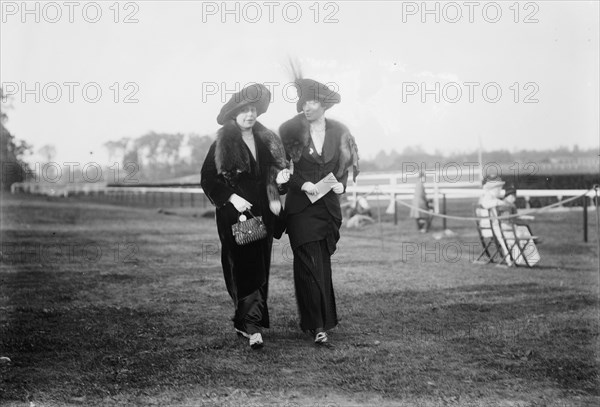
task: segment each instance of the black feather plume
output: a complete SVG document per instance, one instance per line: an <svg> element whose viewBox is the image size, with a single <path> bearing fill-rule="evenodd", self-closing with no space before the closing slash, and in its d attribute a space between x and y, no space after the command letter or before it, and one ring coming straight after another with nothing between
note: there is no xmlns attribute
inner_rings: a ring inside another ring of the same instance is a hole
<svg viewBox="0 0 600 407"><path fill-rule="evenodd" d="M302 71L300 62L297 58L293 58L290 56L288 57L289 63L289 67L295 83L297 84L299 80L303 79Z"/></svg>

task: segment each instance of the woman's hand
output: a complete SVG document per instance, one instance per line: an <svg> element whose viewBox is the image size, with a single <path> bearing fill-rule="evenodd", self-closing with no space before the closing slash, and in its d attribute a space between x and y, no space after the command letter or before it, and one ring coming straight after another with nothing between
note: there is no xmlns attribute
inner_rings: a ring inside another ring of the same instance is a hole
<svg viewBox="0 0 600 407"><path fill-rule="evenodd" d="M281 170L277 175L276 179L276 183L279 185L286 183L289 181L291 175L289 169L286 168L286 169Z"/></svg>
<svg viewBox="0 0 600 407"><path fill-rule="evenodd" d="M335 193L339 195L340 194L344 193L344 187L342 183L340 182L338 182L333 185L332 189L334 192Z"/></svg>
<svg viewBox="0 0 600 407"><path fill-rule="evenodd" d="M306 182L302 185L301 190L309 194L310 195L318 195L319 193L319 191L317 187L311 182Z"/></svg>
<svg viewBox="0 0 600 407"><path fill-rule="evenodd" d="M252 204L243 198L238 195L234 193L230 196L228 201L234 206L237 211L241 213L246 211L250 209L252 206Z"/></svg>

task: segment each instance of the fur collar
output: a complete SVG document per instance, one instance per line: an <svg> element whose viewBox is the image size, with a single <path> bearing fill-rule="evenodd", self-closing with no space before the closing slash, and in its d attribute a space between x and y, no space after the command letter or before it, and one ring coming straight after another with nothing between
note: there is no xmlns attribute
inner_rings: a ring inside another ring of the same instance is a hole
<svg viewBox="0 0 600 407"><path fill-rule="evenodd" d="M238 175L243 172L252 172L251 155L242 138L241 131L234 120L227 120L217 134L215 152L215 164L218 174L221 174L232 186L237 183ZM288 163L285 156L285 151L279 137L257 121L253 127L256 143L256 154L259 155L262 149L267 149L270 157L263 157L259 163L262 172L267 182L266 189L270 209L273 214L279 215L282 207L280 200L278 188L275 180L279 171L287 167Z"/></svg>
<svg viewBox="0 0 600 407"><path fill-rule="evenodd" d="M229 119L217 133L215 156L215 162L218 173L227 176L234 176L239 173L244 172L251 172L251 157L242 138L241 132L235 121ZM281 141L277 135L263 126L260 122L256 122L253 128L253 132L260 142L262 142L269 151L272 157L269 161L269 166L274 166L282 169L286 167L285 153ZM257 145L257 155L259 147Z"/></svg>
<svg viewBox="0 0 600 407"><path fill-rule="evenodd" d="M359 171L358 164L359 159L358 152L355 140L346 126L340 122L330 119L326 119L326 137L332 137L340 140L339 144L340 154L339 158L338 173L334 175L339 179L350 167L353 167L353 177L355 181ZM310 144L310 126L303 113L301 113L281 125L279 132L286 152L294 163L299 161L304 149Z"/></svg>

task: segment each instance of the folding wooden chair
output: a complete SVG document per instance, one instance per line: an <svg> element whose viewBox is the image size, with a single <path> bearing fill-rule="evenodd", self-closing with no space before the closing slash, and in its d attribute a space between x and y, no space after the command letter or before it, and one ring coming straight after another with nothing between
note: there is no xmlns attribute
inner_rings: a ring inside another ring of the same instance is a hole
<svg viewBox="0 0 600 407"><path fill-rule="evenodd" d="M510 265L522 266L531 268L541 259L535 243L539 238L533 235L528 225L521 224L517 224L504 220L498 220L499 225L500 239L505 242L506 248L506 252L503 251L506 262ZM493 228L495 233L497 232L496 228Z"/></svg>
<svg viewBox="0 0 600 407"><path fill-rule="evenodd" d="M489 210L479 206L475 208L475 213L477 218L476 223L477 229L481 244L483 249L477 258L474 262L475 263L483 264L496 263L496 259L499 264L506 263L502 251L501 245L497 238L497 237L492 228L492 221Z"/></svg>

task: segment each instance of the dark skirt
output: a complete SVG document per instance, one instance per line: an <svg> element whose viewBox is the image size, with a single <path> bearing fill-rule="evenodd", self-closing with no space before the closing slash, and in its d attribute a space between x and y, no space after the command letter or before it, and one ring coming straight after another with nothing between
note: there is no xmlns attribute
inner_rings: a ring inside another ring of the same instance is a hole
<svg viewBox="0 0 600 407"><path fill-rule="evenodd" d="M330 252L332 255L335 251L335 245L340 236L339 231L341 224L341 220L335 219L329 212L322 198L321 199L306 207L302 212L294 214L288 214L286 218L287 231L292 249L295 249L304 244L321 240L326 239L330 246Z"/></svg>
<svg viewBox="0 0 600 407"><path fill-rule="evenodd" d="M221 260L226 287L235 307L235 312L233 317L234 327L250 334L260 332L261 328L269 328L269 316L267 303L268 297L268 285L273 237L271 233L264 239L242 246L236 245L231 232L231 226L226 223L218 228L222 246L221 253Z"/></svg>
<svg viewBox="0 0 600 407"><path fill-rule="evenodd" d="M267 284L266 284L246 297L240 298L237 301L235 313L232 319L234 323L234 327L249 334L260 333L262 328L269 328L269 319L267 303Z"/></svg>
<svg viewBox="0 0 600 407"><path fill-rule="evenodd" d="M331 245L335 246L335 239L330 233L327 238L317 241L306 243L294 249L294 277L296 296L300 318L300 326L303 331L313 330L317 328L328 330L336 326L338 322L332 281L331 260Z"/></svg>

